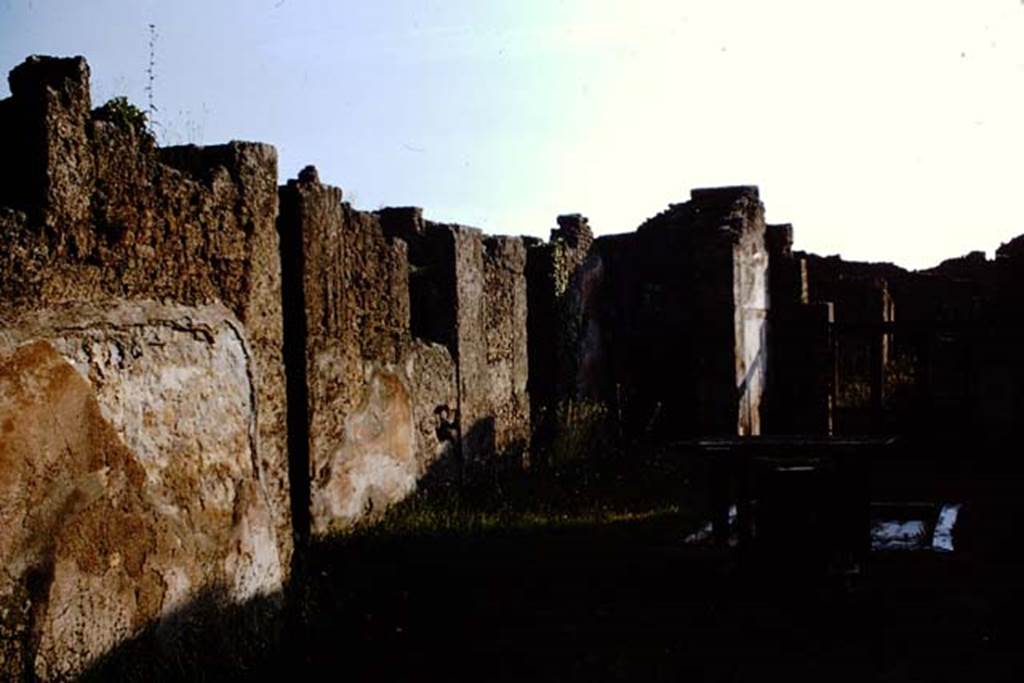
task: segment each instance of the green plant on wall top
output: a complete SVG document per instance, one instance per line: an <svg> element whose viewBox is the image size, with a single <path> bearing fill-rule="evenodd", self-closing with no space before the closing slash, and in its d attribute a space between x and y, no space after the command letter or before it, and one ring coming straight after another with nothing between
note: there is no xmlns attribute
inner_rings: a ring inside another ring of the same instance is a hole
<svg viewBox="0 0 1024 683"><path fill-rule="evenodd" d="M97 118L111 122L120 129L134 132L140 135L149 134L146 113L131 103L123 96L117 96L110 99L97 110Z"/></svg>

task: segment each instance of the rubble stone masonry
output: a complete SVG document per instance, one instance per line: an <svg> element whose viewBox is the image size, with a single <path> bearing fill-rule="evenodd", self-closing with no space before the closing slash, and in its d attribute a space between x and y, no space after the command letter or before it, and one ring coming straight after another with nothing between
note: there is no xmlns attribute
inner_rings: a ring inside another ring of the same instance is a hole
<svg viewBox="0 0 1024 683"><path fill-rule="evenodd" d="M766 226L759 190L752 186L697 189L630 232L596 237L582 214L559 215L549 240L487 235L473 227L429 221L416 206L358 211L311 166L279 187L274 147L257 143L159 148L136 110L121 102L92 108L86 60L31 57L10 73L11 97L0 101L0 488L0 679L71 679L119 644L215 589L229 600L281 599L309 543L380 514L421 486L456 486L551 464L560 444L575 443L573 457L596 457L583 431L625 444L660 444L707 435L925 432L1003 438L1014 432L1024 398L1021 361L1022 237L1003 244L993 262L976 253L919 272L794 252L791 225Z"/></svg>

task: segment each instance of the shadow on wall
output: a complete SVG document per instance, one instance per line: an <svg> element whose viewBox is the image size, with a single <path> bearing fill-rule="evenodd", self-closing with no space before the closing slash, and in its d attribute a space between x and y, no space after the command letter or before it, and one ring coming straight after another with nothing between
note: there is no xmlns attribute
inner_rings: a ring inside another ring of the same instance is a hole
<svg viewBox="0 0 1024 683"><path fill-rule="evenodd" d="M368 675L388 659L394 643L374 641L369 651L358 646L370 636L379 638L379 624L362 621L366 610L391 610L393 605L364 605L370 595L389 604L401 590L402 581L391 575L403 567L393 558L382 566L378 557L362 558L351 536L344 532L324 537L310 537L297 549L291 582L283 591L262 595L241 603L232 601L226 589L208 588L182 607L160 619L94 662L78 679L85 682L126 681L246 681L293 677L299 672L313 676L316 670L310 662L325 657L313 648L335 649L340 642L351 645L326 657L344 659L349 666ZM501 492L515 476L524 474L516 465L527 444L518 442L502 454L493 467L465 468L456 440L421 476L417 490L441 501L461 500L466 489ZM413 536L394 536L386 529L379 534L369 531L388 551L409 541L418 546L431 545L438 539L431 533ZM472 427L467 437L484 441L493 437L493 422L484 419ZM446 550L436 550L437 560L458 561L449 541ZM430 511L440 520L457 517L459 511L439 508ZM357 528L371 529L380 519L379 514L356 523ZM464 538L454 542L462 549ZM329 636L334 645L323 642Z"/></svg>
<svg viewBox="0 0 1024 683"><path fill-rule="evenodd" d="M291 611L283 621L280 617L285 594L280 592L255 598L241 604L231 602L223 590L209 589L178 610L145 628L140 634L121 644L95 662L78 680L85 682L128 681L214 681L262 679L285 675L292 666L279 656L287 645L286 636L293 617Z"/></svg>
<svg viewBox="0 0 1024 683"><path fill-rule="evenodd" d="M283 363L285 371L288 471L293 533L297 549L303 547L308 543L311 525L310 514L310 500L311 496L309 467L310 457L308 424L309 418L309 394L306 380L307 370L307 319L304 301L305 297L302 274L304 259L301 242L294 239L286 239L282 236L279 246L281 257L281 285L283 328ZM293 556L293 571L300 569L301 553L296 551ZM286 228L279 217L277 227L280 233Z"/></svg>
<svg viewBox="0 0 1024 683"><path fill-rule="evenodd" d="M418 478L415 493L457 492L468 486L478 486L490 483L499 483L506 478L523 473L522 462L529 446L525 440L515 440L499 451L495 446L495 420L491 416L477 421L460 439L455 421L452 416L444 417L448 406L439 406L436 432L438 441L444 445L441 455L434 460ZM463 443L486 449L482 452L495 454L493 459L467 462ZM395 505L401 501L392 501Z"/></svg>
<svg viewBox="0 0 1024 683"><path fill-rule="evenodd" d="M597 436L605 437L612 430L600 428L609 416L609 370L606 363L603 307L605 267L586 218L578 214L560 215L549 242L531 241L528 246L526 269L528 285L527 334L529 361L529 394L533 430L531 467L540 469L585 456L597 446Z"/></svg>
<svg viewBox="0 0 1024 683"><path fill-rule="evenodd" d="M946 561L942 572L907 572L907 567L938 567L943 558L927 552L893 564L892 556L882 557L865 590L849 590L847 581L820 584L766 577L760 573L723 573L720 553L682 543L701 518L670 512L621 520L576 519L572 524L525 528L478 528L386 529L316 542L310 548L309 575L290 594L286 621L263 620L279 594L235 606L223 605L212 591L175 614L167 623L121 645L86 672L85 681L376 680L753 680L777 673L787 680L904 680L914 673L926 679L948 679L950 659L935 654L945 650L965 659L982 680L1016 680L1000 667L1019 666L1019 563L1018 551L1005 541L1015 529L991 514L976 523L976 536L1000 556L991 566L970 562L969 572L984 571L983 579L957 583L958 572ZM899 647L879 648L879 622L899 633ZM650 492L633 481L630 490ZM993 633L987 642L978 633Z"/></svg>

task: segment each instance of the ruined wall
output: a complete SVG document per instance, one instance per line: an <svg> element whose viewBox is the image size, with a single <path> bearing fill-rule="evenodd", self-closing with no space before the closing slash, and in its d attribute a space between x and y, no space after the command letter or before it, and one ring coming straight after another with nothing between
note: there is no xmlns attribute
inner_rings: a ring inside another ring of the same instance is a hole
<svg viewBox="0 0 1024 683"><path fill-rule="evenodd" d="M1020 350L1024 344L1024 321L1019 314L1024 304L1024 236L1019 236L998 247L995 260L981 267L981 277L974 277L975 287L970 296L972 316L966 319L976 324L970 326L974 333L971 337L973 353L969 355L969 401L975 440L1002 446L991 451L1011 462L1014 471L1019 470L1015 448L1006 449L1004 445L1019 437L1020 416L1024 413L1024 362Z"/></svg>
<svg viewBox="0 0 1024 683"><path fill-rule="evenodd" d="M378 215L356 211L343 202L340 189L320 184L314 169L309 168L281 189L280 225L285 282L289 382L292 408L293 457L308 467L310 525L313 534L323 534L383 510L412 491L419 479L447 447L437 433L443 411L454 411L454 366L444 348L424 342L414 343L410 331L409 267L406 242L385 236Z"/></svg>
<svg viewBox="0 0 1024 683"><path fill-rule="evenodd" d="M489 391L490 410L494 419L494 448L496 456L503 460L498 466L521 467L527 457L530 440L530 408L527 390L528 376L526 262L526 249L522 238L498 236L486 238L484 242L484 302L487 374L486 385Z"/></svg>
<svg viewBox="0 0 1024 683"><path fill-rule="evenodd" d="M1024 336L1016 311L1020 309L1022 285L1021 237L1000 245L992 261L979 251L948 260L931 269L888 278L898 317L890 355L897 365L889 371L890 378L909 380L914 408L899 414L901 430L918 438L928 438L948 451L978 453L978 458L991 458L1004 452L1006 443L1016 435L1016 426L1024 401L1021 390L1024 373L1018 349ZM911 377L906 377L908 356L913 362ZM979 452L977 444L990 446Z"/></svg>
<svg viewBox="0 0 1024 683"><path fill-rule="evenodd" d="M831 434L833 429L835 362L832 325L834 321L833 303L829 302L810 304L807 259L792 252L793 228L788 224L766 226L766 243L769 254L769 316L768 339L769 356L767 384L765 395L765 432L776 435L812 434L817 435Z"/></svg>
<svg viewBox="0 0 1024 683"><path fill-rule="evenodd" d="M424 221L420 209L405 207L378 211L385 234L401 239L409 246L410 274L411 329L415 337L445 345L454 361L457 387L455 408L445 422L458 435L455 468L457 477L481 475L504 467L520 468L528 458L530 422L527 382L530 375L527 347L527 319L526 253L523 239L512 237L485 237L477 228Z"/></svg>
<svg viewBox="0 0 1024 683"><path fill-rule="evenodd" d="M545 339L554 355L553 391L555 395L572 397L581 400L597 398L601 391L601 380L593 369L600 364L600 343L599 322L596 310L601 268L601 254L592 249L594 238L587 218L577 214L568 214L557 217L558 227L552 230L550 241L538 256L551 260L546 269L550 275L550 284L545 283L554 298L554 335L548 334L549 339Z"/></svg>
<svg viewBox="0 0 1024 683"><path fill-rule="evenodd" d="M566 421L560 407L574 403L595 405L594 415L614 416L611 429L628 438L670 439L702 434L759 434L767 371L768 258L762 207L755 187L694 190L690 202L675 205L642 225L636 232L593 239L587 221L579 215L562 215L549 243L533 243L528 251L530 376L535 442L557 445L559 432L590 429L580 413Z"/></svg>
<svg viewBox="0 0 1024 683"><path fill-rule="evenodd" d="M0 143L15 163L0 164L0 606L0 677L70 677L113 646L212 587L234 602L279 590L289 574L293 534L303 541L374 516L426 483L455 484L559 450L558 438L570 430L582 457L590 457L594 424L655 443L696 436L877 431L914 424L936 433L1010 438L1024 402L1019 310L1024 299L1021 237L1001 247L994 263L975 253L922 272L792 252L792 227L765 225L757 187L698 189L630 233L594 239L586 217L561 215L549 241L485 235L475 228L429 222L415 206L357 212L310 167L278 189L274 148L250 143L159 149L126 107L91 108L85 60L32 58L10 74L12 98L0 101ZM912 417L889 406L907 386L913 393ZM837 367L847 390L837 409ZM850 406L871 406L858 423Z"/></svg>
<svg viewBox="0 0 1024 683"><path fill-rule="evenodd" d="M571 429L589 429L590 418L599 419L606 393L607 375L604 364L601 306L601 284L604 272L601 253L593 248L594 238L587 219L579 214L566 214L557 217L558 227L552 230L550 241L545 243L534 240L528 243L526 270L528 287L527 337L530 371L529 386L534 449L539 454L551 449L559 433Z"/></svg>
<svg viewBox="0 0 1024 683"><path fill-rule="evenodd" d="M762 207L755 188L694 189L690 202L675 205L645 223L634 233L599 238L596 242L602 265L603 292L598 315L607 372L604 393L621 419L626 434L675 439L696 434L755 434L759 432L766 352L767 266Z"/></svg>
<svg viewBox="0 0 1024 683"><path fill-rule="evenodd" d="M308 479L309 500L295 504L308 510L311 532L321 535L374 514L410 493L421 481L455 483L464 477L524 463L530 434L527 387L525 248L521 238L484 237L478 229L427 222L416 207L387 208L373 213L356 211L341 201L341 190L322 185L311 167L281 189L280 233L282 238L293 460L309 467L292 479Z"/></svg>
<svg viewBox="0 0 1024 683"><path fill-rule="evenodd" d="M0 583L0 601L6 610L26 610L24 623L6 622L21 633L6 634L7 672L17 671L15 648L43 681L77 671L146 624L185 605L202 589L227 588L226 598L239 601L280 589L286 569L279 556L269 499L259 476L254 403L256 392L249 376L249 344L237 319L223 307L188 308L123 304L114 308L76 307L27 315L4 329L0 423L4 424L4 487L0 512L5 522L0 543L6 564Z"/></svg>
<svg viewBox="0 0 1024 683"><path fill-rule="evenodd" d="M735 200L730 218L737 234L733 252L733 296L736 364L735 373L739 405L737 432L741 436L761 434L762 399L765 389L768 361L767 320L769 304L768 297L768 255L765 236L764 209L759 201L756 192Z"/></svg>
<svg viewBox="0 0 1024 683"><path fill-rule="evenodd" d="M834 426L837 433L895 433L948 444L1008 433L1005 427L1015 392L1005 378L1015 372L1015 355L1004 342L1014 335L1002 301L1015 287L999 273L1012 273L1013 267L1001 271L997 261L988 261L982 253L976 252L921 271L909 271L890 264L843 261L839 256L822 257L809 254L796 255L807 262L809 300L832 305L834 312L833 338L836 384Z"/></svg>
<svg viewBox="0 0 1024 683"><path fill-rule="evenodd" d="M278 245L273 219L276 212L276 156L269 146L240 143L205 149L157 150L145 132L110 108L92 111L85 60L32 58L11 73L11 98L0 103L1 131L23 161L0 196L7 208L0 210L0 349L3 358L4 492L2 498L0 602L5 615L0 634L0 672L19 677L28 667L42 680L74 674L113 645L209 587L224 587L234 601L279 590L288 570L291 540L285 435Z"/></svg>
<svg viewBox="0 0 1024 683"><path fill-rule="evenodd" d="M463 466L471 472L481 471L494 452L495 436L495 421L490 402L491 397L488 381L483 235L480 230L464 226L429 224L428 230L432 237L450 246L454 283L454 328L449 336L454 342L453 354L456 364L458 396L458 410Z"/></svg>

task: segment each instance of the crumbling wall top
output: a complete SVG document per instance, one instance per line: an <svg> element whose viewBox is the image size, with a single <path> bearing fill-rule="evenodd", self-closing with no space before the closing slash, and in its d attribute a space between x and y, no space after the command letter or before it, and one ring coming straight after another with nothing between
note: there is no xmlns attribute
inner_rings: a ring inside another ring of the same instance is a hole
<svg viewBox="0 0 1024 683"><path fill-rule="evenodd" d="M999 260L1017 258L1024 254L1024 234L1012 239L1007 242L1000 245L996 251L996 259Z"/></svg>
<svg viewBox="0 0 1024 683"><path fill-rule="evenodd" d="M792 256L792 248L794 237L794 232L792 224L771 224L766 226L765 238L766 246L771 254L775 256L788 257Z"/></svg>
<svg viewBox="0 0 1024 683"><path fill-rule="evenodd" d="M158 160L163 164L173 168L200 182L211 184L219 168L225 168L233 180L238 181L242 179L244 168L248 165L255 165L266 168L274 168L276 176L277 152L271 144L234 140L224 144L203 146L189 145L163 147L156 149Z"/></svg>
<svg viewBox="0 0 1024 683"><path fill-rule="evenodd" d="M695 188L691 190L691 201L703 204L727 204L732 203L740 199L745 198L755 201L759 201L759 187L752 185L739 185L735 186L712 187L706 188Z"/></svg>
<svg viewBox="0 0 1024 683"><path fill-rule="evenodd" d="M27 98L36 97L48 88L58 92L67 92L74 91L88 95L89 91L90 70L84 57L78 56L67 58L33 55L9 72L8 81L12 97Z"/></svg>
<svg viewBox="0 0 1024 683"><path fill-rule="evenodd" d="M594 237L587 218L578 213L558 215L557 220L558 227L551 231L551 242L562 242L573 248L588 249L593 242Z"/></svg>
<svg viewBox="0 0 1024 683"><path fill-rule="evenodd" d="M397 237L408 240L423 236L425 232L425 225L422 208L413 206L404 207L387 207L380 209L376 212L379 217L381 225L385 235L391 237Z"/></svg>
<svg viewBox="0 0 1024 683"><path fill-rule="evenodd" d="M691 190L691 199L687 202L672 204L664 211L644 222L636 231L641 234L662 230L675 231L681 229L684 234L723 239L735 242L750 236L760 240L764 229L763 214L764 208L759 198L759 189L755 186L731 186L733 187L699 188Z"/></svg>

